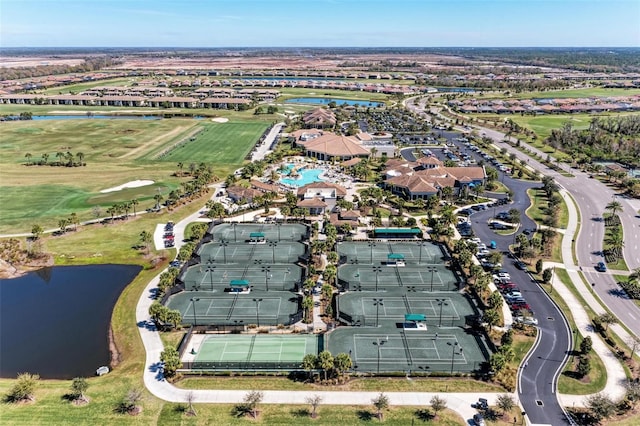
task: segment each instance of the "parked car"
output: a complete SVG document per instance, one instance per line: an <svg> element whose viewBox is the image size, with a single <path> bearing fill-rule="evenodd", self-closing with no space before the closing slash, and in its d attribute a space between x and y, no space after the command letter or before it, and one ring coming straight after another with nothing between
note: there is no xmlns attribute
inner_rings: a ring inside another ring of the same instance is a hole
<svg viewBox="0 0 640 426"><path fill-rule="evenodd" d="M527 269L527 265L524 262L520 261L516 261L515 264L516 267L521 270L525 270Z"/></svg>
<svg viewBox="0 0 640 426"><path fill-rule="evenodd" d="M515 316L513 321L529 325L533 325L537 326L538 325L538 321L535 317L525 316L527 317L521 316Z"/></svg>
<svg viewBox="0 0 640 426"><path fill-rule="evenodd" d="M473 419L474 424L477 426L485 426L486 424L482 414L478 413L476 414L474 414Z"/></svg>

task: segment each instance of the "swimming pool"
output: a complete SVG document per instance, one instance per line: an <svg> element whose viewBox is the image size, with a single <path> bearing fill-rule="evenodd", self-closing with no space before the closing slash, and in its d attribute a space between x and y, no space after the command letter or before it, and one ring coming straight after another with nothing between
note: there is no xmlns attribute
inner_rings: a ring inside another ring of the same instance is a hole
<svg viewBox="0 0 640 426"><path fill-rule="evenodd" d="M282 177L279 181L284 184L299 187L315 182L323 181L325 179L319 178L323 171L322 169L308 169L303 166L296 170L296 173L300 176L296 177ZM288 164L286 167L286 171L282 172L283 176L289 176L294 168L294 164Z"/></svg>

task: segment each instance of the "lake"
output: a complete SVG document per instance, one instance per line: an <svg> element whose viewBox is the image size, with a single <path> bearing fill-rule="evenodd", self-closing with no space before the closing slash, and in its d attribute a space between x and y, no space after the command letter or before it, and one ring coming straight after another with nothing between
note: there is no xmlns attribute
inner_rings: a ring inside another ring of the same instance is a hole
<svg viewBox="0 0 640 426"><path fill-rule="evenodd" d="M284 103L310 104L327 105L332 102L334 102L339 106L345 104L353 106L360 106L381 107L385 106L383 102L379 102L367 100L353 100L334 98L321 98L304 97L300 98L294 98L285 100Z"/></svg>
<svg viewBox="0 0 640 426"><path fill-rule="evenodd" d="M21 372L37 373L43 378L69 379L75 377L89 377L94 375L97 367L110 364L108 333L114 305L125 287L135 278L142 268L131 265L90 265L45 268L15 279L0 280L0 378L14 378Z"/></svg>

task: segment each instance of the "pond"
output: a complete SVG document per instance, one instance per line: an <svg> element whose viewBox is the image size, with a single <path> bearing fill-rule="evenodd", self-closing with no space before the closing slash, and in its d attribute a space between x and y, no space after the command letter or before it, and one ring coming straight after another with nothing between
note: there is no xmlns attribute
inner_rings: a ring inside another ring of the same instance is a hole
<svg viewBox="0 0 640 426"><path fill-rule="evenodd" d="M142 267L129 265L88 265L44 268L15 279L0 280L0 378L15 378L19 372L38 373L42 379L69 379L75 377L89 377L94 375L97 368L110 363L109 341L108 336L113 308L122 291L139 273Z"/></svg>
<svg viewBox="0 0 640 426"><path fill-rule="evenodd" d="M338 105L346 104L351 106L372 107L383 107L385 103L368 100L352 100L336 98L321 98L303 97L301 98L294 98L285 100L284 103L308 104L321 105L328 105L329 103L334 102Z"/></svg>

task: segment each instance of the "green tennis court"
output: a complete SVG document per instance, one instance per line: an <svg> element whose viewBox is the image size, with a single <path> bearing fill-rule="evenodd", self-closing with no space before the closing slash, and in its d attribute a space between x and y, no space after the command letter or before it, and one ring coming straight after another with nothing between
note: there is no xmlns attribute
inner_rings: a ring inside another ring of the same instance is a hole
<svg viewBox="0 0 640 426"><path fill-rule="evenodd" d="M239 362L243 361L254 362L301 362L305 355L309 353L318 354L318 340L316 336L310 335L267 335L255 334L253 335L213 335L207 336L197 349L196 362L208 361L217 362Z"/></svg>
<svg viewBox="0 0 640 426"><path fill-rule="evenodd" d="M286 241L269 241L264 244L254 244L227 242L210 242L202 245L199 250L198 253L203 262L214 262L217 264L236 263L245 264L249 261L256 261L273 264L280 263L293 263L306 253L306 246L300 242Z"/></svg>
<svg viewBox="0 0 640 426"><path fill-rule="evenodd" d="M345 289L359 291L383 291L389 288L398 287L406 287L407 289L418 288L422 291L450 291L458 289L458 280L454 273L443 265L397 267L393 266L377 266L348 264L341 267L338 272L338 278Z"/></svg>
<svg viewBox="0 0 640 426"><path fill-rule="evenodd" d="M222 241L242 243L248 243L251 239L251 234L263 234L263 240L270 241L304 241L308 236L309 229L306 225L294 223L257 224L249 223L223 223L214 227L211 232L214 241L218 242Z"/></svg>
<svg viewBox="0 0 640 426"><path fill-rule="evenodd" d="M328 344L329 350L333 352L344 352L346 347L350 352L356 371L365 372L413 371L436 372L470 372L476 370L487 358L484 352L472 336L457 328L443 331L408 331L388 329L384 330L343 328L336 330L329 335Z"/></svg>
<svg viewBox="0 0 640 426"><path fill-rule="evenodd" d="M239 264L212 264L196 265L189 267L181 274L180 279L184 284L186 290L201 291L223 292L229 288L232 281L237 280L248 281L249 287L256 290L281 291L288 291L295 290L297 284L301 279L303 271L301 267L293 264L267 265L254 261L243 266Z"/></svg>
<svg viewBox="0 0 640 426"><path fill-rule="evenodd" d="M442 327L464 326L468 318L478 315L468 298L458 293L447 293L438 295L430 293L415 294L409 293L403 294L397 291L384 294L378 293L347 293L339 296L338 313L339 319L348 324L354 325L373 326L386 321L403 322L405 314L423 314L426 318L426 325Z"/></svg>
<svg viewBox="0 0 640 426"><path fill-rule="evenodd" d="M338 242L338 254L346 257L346 263L379 265L387 263L389 255L402 255L407 265L425 265L442 263L443 254L440 245L425 241L406 242L367 241L369 242Z"/></svg>
<svg viewBox="0 0 640 426"><path fill-rule="evenodd" d="M298 320L299 297L295 294L287 293L270 293L255 291L247 294L235 293L227 293L212 295L208 292L192 292L188 291L175 294L168 299L166 306L179 311L184 323L196 325L222 325L255 324L259 326L284 324L288 325Z"/></svg>

